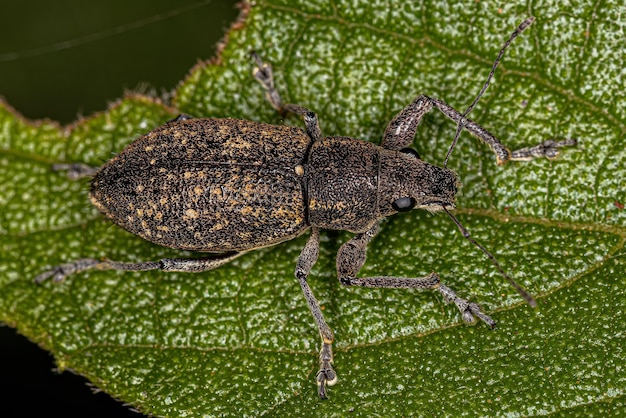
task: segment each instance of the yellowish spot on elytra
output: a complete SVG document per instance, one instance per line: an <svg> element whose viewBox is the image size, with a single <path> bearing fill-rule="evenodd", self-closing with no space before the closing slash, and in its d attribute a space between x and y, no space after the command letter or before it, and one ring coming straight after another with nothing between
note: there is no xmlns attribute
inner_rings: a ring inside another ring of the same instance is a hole
<svg viewBox="0 0 626 418"><path fill-rule="evenodd" d="M220 230L224 228L224 225L220 223L215 223L210 229L210 231L215 231Z"/></svg>
<svg viewBox="0 0 626 418"><path fill-rule="evenodd" d="M144 213L144 210L142 209L137 209L136 213L138 217L143 217Z"/></svg>
<svg viewBox="0 0 626 418"><path fill-rule="evenodd" d="M304 174L304 167L303 169L302 165L298 165L295 167L295 171L296 175L301 176Z"/></svg>
<svg viewBox="0 0 626 418"><path fill-rule="evenodd" d="M155 148L151 145L147 146L144 148L146 152L149 152L153 150Z"/></svg>
<svg viewBox="0 0 626 418"><path fill-rule="evenodd" d="M187 209L185 212L186 216L191 219L194 219L198 217L198 213L196 210L192 209Z"/></svg>
<svg viewBox="0 0 626 418"><path fill-rule="evenodd" d="M188 171L187 170L184 174L184 178L187 179L191 178L193 175L193 173Z"/></svg>
<svg viewBox="0 0 626 418"><path fill-rule="evenodd" d="M282 207L275 208L271 213L271 217L275 219L287 219L291 217L291 211L287 210L286 208L281 206Z"/></svg>
<svg viewBox="0 0 626 418"><path fill-rule="evenodd" d="M161 205L164 205L168 203L168 198L166 197L162 197L159 202L160 202Z"/></svg>
<svg viewBox="0 0 626 418"><path fill-rule="evenodd" d="M155 219L160 220L163 218L163 213L161 212L157 212L154 217Z"/></svg>
<svg viewBox="0 0 626 418"><path fill-rule="evenodd" d="M224 137L228 137L230 134L230 127L227 125L221 125L219 128L219 135Z"/></svg>
<svg viewBox="0 0 626 418"><path fill-rule="evenodd" d="M167 232L171 229L167 226L161 225L162 226L157 226L157 230L164 231L162 232Z"/></svg>
<svg viewBox="0 0 626 418"><path fill-rule="evenodd" d="M139 194L140 193L145 189L145 186L141 185L138 185L136 188L136 190Z"/></svg>
<svg viewBox="0 0 626 418"><path fill-rule="evenodd" d="M194 189L194 193L199 196L203 194L204 190L202 187L198 186L197 185Z"/></svg>

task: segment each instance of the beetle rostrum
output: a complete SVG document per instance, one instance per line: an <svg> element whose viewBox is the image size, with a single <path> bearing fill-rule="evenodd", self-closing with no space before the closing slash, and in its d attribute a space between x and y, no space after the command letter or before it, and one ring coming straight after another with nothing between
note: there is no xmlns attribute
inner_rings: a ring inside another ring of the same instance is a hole
<svg viewBox="0 0 626 418"><path fill-rule="evenodd" d="M506 275L493 256L472 238L451 213L460 184L453 171L424 162L409 146L424 115L435 107L464 129L490 146L499 165L508 161L557 156L559 147L573 145L573 141L546 141L540 145L511 152L483 127L466 118L473 105L463 114L440 100L421 94L398 113L385 129L381 146L344 136L322 137L316 113L302 106L283 103L274 83L271 66L252 53L256 65L253 74L263 87L270 104L282 114L294 113L303 117L305 129L234 119L196 119L183 115L137 139L98 169L79 164L58 164L55 169L66 170L71 178L92 174L90 200L107 218L124 229L154 243L171 248L215 254L205 258L168 258L155 261L131 262L86 258L54 267L35 278L38 284L49 278L58 283L72 274L92 268L134 271L152 270L198 272L214 269L251 250L283 242L310 231L308 240L297 261L295 273L322 339L319 371L316 376L319 398L327 398L327 387L338 381L333 366L332 344L334 336L308 283L308 276L318 257L320 229L343 230L356 234L337 251L336 266L340 283L347 286L432 289L440 292L446 302L455 303L465 323L474 323L478 318L492 328L496 324L477 304L460 297L441 281L437 272L421 277L357 276L365 262L367 245L378 232L380 221L390 215L415 209L446 212L455 222L465 237L480 248L530 304L532 297ZM514 33L504 48L533 20L528 18Z"/></svg>

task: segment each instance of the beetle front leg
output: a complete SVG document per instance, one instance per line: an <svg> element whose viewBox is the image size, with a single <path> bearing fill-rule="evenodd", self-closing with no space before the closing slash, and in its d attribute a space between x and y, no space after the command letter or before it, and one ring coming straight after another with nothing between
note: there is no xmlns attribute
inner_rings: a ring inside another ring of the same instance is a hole
<svg viewBox="0 0 626 418"><path fill-rule="evenodd" d="M502 165L510 160L525 161L541 157L552 159L558 156L560 147L576 145L575 140L556 141L548 140L534 147L524 148L512 152L506 147L494 136L483 127L467 118L460 112L441 100L421 95L399 112L388 125L383 136L382 146L387 149L398 150L408 147L413 141L417 128L423 117L427 113L434 107L456 123L460 125L471 134L487 144L495 154L497 164Z"/></svg>
<svg viewBox="0 0 626 418"><path fill-rule="evenodd" d="M265 62L253 51L251 55L256 62L257 66L253 69L253 76L263 87L266 91L266 98L275 109L284 117L289 113L293 113L302 116L304 121L307 133L312 140L317 141L321 139L321 132L317 116L313 111L301 106L293 104L284 104L278 91L275 87L272 68L270 64Z"/></svg>
<svg viewBox="0 0 626 418"><path fill-rule="evenodd" d="M337 269L340 282L345 286L356 286L376 288L396 288L429 289L438 290L442 295L445 302L453 302L461 313L464 322L470 324L475 323L476 319L480 319L493 329L497 323L491 318L483 313L479 305L457 296L455 291L442 284L438 275L434 272L425 277L413 278L386 276L379 276L360 278L356 277L366 260L366 248L368 244L378 231L378 223L364 233L357 235L343 245L337 253Z"/></svg>
<svg viewBox="0 0 626 418"><path fill-rule="evenodd" d="M50 278L55 282L61 282L68 276L88 270L107 270L140 271L158 270L167 271L194 272L200 272L214 269L229 262L243 254L245 252L233 252L223 254L210 258L200 258L196 259L180 258L165 258L157 261L139 262L121 262L105 259L99 260L88 258L80 259L73 262L62 264L54 267L38 275L35 279L35 283L39 284Z"/></svg>
<svg viewBox="0 0 626 418"><path fill-rule="evenodd" d="M332 331L325 321L319 304L312 292L308 284L307 279L311 269L317 260L319 253L319 228L313 227L308 241L301 253L297 263L295 274L299 282L311 312L317 325L322 341L322 345L319 356L320 362L320 369L316 377L318 388L318 393L321 399L327 399L326 389L326 385L331 386L337 382L337 375L332 366L333 361L332 348L332 344L334 340L334 335Z"/></svg>
<svg viewBox="0 0 626 418"><path fill-rule="evenodd" d="M399 113L394 118L388 125L383 136L382 147L389 149L398 150L408 147L412 142L415 136L417 128L424 115L429 112L435 107L451 119L457 123L462 119L464 128L490 146L496 156L498 164L502 164L510 159L510 151L500 143L498 139L482 127L467 119L459 112L444 102L424 95L419 95L416 99L408 105Z"/></svg>
<svg viewBox="0 0 626 418"><path fill-rule="evenodd" d="M558 157L560 153L559 148L569 146L575 146L578 142L574 139L568 139L557 141L551 139L545 141L542 143L535 146L522 148L511 152L511 161L529 161L535 158L542 157L553 159Z"/></svg>

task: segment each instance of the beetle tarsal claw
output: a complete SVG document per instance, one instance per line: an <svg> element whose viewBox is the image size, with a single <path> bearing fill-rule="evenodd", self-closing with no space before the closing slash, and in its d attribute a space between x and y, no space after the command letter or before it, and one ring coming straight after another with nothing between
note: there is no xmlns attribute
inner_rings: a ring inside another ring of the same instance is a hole
<svg viewBox="0 0 626 418"><path fill-rule="evenodd" d="M462 316L463 321L468 324L474 324L479 319L492 328L496 328L496 322L490 317L482 312L482 310L479 305L457 296L455 291L444 285L440 285L437 289L442 295L446 303L452 302L457 306Z"/></svg>
<svg viewBox="0 0 626 418"><path fill-rule="evenodd" d="M35 279L35 283L39 284L50 278L53 282L58 283L62 282L67 276L84 271L85 270L94 267L103 262L98 260L89 258L83 258L75 261L71 263L67 263L56 266L38 275Z"/></svg>
<svg viewBox="0 0 626 418"><path fill-rule="evenodd" d="M321 399L327 399L326 386L332 386L338 381L337 375L332 366L333 359L331 345L323 341L321 352L320 350L320 369L317 374L316 379L318 387L318 393Z"/></svg>
<svg viewBox="0 0 626 418"><path fill-rule="evenodd" d="M540 158L544 157L548 159L556 159L560 154L559 148L577 146L577 139L568 139L558 141L551 139L545 141L535 146L522 148L514 151L511 154L511 160L516 161L529 161L536 158Z"/></svg>
<svg viewBox="0 0 626 418"><path fill-rule="evenodd" d="M328 368L322 369L318 371L316 381L317 381L319 398L323 399L327 399L326 386L330 386L334 385L337 381L337 375L335 371L330 367Z"/></svg>

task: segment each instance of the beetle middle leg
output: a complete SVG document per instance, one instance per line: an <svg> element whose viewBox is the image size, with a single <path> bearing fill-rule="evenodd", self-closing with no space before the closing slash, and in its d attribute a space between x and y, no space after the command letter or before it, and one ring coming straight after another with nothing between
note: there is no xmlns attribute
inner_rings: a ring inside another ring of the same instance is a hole
<svg viewBox="0 0 626 418"><path fill-rule="evenodd" d="M251 55L256 62L257 66L253 71L253 76L263 87L266 91L266 98L275 109L284 117L289 113L293 113L302 116L304 120L306 132L312 140L317 141L321 139L321 132L317 115L313 111L301 106L293 104L284 104L278 91L275 87L272 68L270 64L265 62L253 51Z"/></svg>
<svg viewBox="0 0 626 418"><path fill-rule="evenodd" d="M332 346L334 335L332 331L325 321L319 304L312 292L308 284L307 279L311 269L317 260L319 253L319 228L313 227L309 238L299 257L295 272L296 277L299 282L316 323L322 340L322 345L319 356L320 362L320 368L316 378L319 396L323 399L327 398L326 391L326 385L331 386L335 384L337 380L337 375L332 366L333 361Z"/></svg>
<svg viewBox="0 0 626 418"><path fill-rule="evenodd" d="M497 323L491 318L483 313L479 305L457 296L456 292L441 283L438 275L434 272L424 277L418 278L413 278L386 276L380 276L360 278L356 276L366 261L366 248L368 244L378 231L378 224L376 224L367 231L357 235L343 245L339 250L337 256L337 270L340 282L346 286L358 286L376 288L409 288L438 290L446 302L453 302L459 310L465 323L474 323L476 319L480 319L493 329Z"/></svg>

